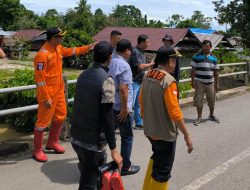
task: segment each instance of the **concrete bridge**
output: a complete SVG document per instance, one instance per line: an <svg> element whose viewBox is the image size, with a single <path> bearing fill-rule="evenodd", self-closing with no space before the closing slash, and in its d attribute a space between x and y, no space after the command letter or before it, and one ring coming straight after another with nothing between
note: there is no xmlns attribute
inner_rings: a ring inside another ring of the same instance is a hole
<svg viewBox="0 0 250 190"><path fill-rule="evenodd" d="M180 135L177 142L176 159L174 165L170 182L170 190L250 190L250 100L250 92L245 94L233 97L216 102L215 114L221 120L220 124L215 123L207 120L208 114L208 107L204 107L203 120L202 124L198 127L191 124L196 117L196 110L192 107L183 108L184 117L193 139L194 149L193 154L187 154L187 150L182 135ZM69 142L63 144L66 148L66 153L62 155L48 154L49 161L43 164L35 162L31 157L31 152L27 151L23 153L1 158L0 163L0 189L5 190L75 190L78 188L79 172L77 166L77 158ZM151 153L151 149L148 141L145 137L142 130L134 130L134 143L132 157L132 161L141 166L141 171L137 174L130 176L123 177L126 190L140 190L142 186L146 168ZM117 133L117 142L119 148L120 140L119 135Z"/></svg>

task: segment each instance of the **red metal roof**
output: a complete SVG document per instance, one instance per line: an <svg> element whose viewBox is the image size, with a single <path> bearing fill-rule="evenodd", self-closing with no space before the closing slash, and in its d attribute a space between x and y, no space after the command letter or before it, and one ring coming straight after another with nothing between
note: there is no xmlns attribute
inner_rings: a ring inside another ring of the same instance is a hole
<svg viewBox="0 0 250 190"><path fill-rule="evenodd" d="M43 32L42 30L32 29L28 30L20 30L16 32L18 33L14 34L15 39L16 38L23 38L28 41L30 41L33 37L38 35Z"/></svg>
<svg viewBox="0 0 250 190"><path fill-rule="evenodd" d="M172 35L174 43L174 47L187 33L192 32L188 29L184 29L168 28L142 28L122 27L107 27L94 36L94 40L99 41L110 41L110 34L112 30L117 30L121 32L122 34L122 38L124 38L130 40L133 46L137 46L137 39L140 34L145 34L149 36L150 44L147 50L155 51L159 49L163 44L162 42L162 38L167 34Z"/></svg>
<svg viewBox="0 0 250 190"><path fill-rule="evenodd" d="M212 45L212 49L210 50L214 50L219 44L222 40L223 39L223 35L222 35L215 33L209 35L197 33L194 33L197 38L202 42L202 41L207 40L211 41Z"/></svg>

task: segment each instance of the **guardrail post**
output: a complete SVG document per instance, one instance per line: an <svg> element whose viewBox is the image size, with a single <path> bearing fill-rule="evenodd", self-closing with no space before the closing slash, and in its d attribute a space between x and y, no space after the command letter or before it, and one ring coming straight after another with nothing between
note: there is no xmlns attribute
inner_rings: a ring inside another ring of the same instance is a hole
<svg viewBox="0 0 250 190"><path fill-rule="evenodd" d="M60 135L60 139L65 141L66 140L70 139L70 135L69 120L67 116L65 120L65 122L64 120L62 131ZM63 76L64 84L64 86L65 90L64 88L66 102L67 110L68 108L68 83L67 76Z"/></svg>
<svg viewBox="0 0 250 190"><path fill-rule="evenodd" d="M248 62L246 62L246 68L247 74L245 74L245 85L247 86L249 82L250 74L250 63Z"/></svg>

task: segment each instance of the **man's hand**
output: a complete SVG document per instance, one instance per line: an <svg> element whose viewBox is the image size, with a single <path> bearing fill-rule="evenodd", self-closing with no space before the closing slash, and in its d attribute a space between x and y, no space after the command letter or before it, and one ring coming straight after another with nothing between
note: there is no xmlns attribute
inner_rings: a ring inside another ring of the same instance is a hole
<svg viewBox="0 0 250 190"><path fill-rule="evenodd" d="M186 145L188 148L188 153L191 153L193 151L193 147L192 140L190 136L185 136L184 139L186 143Z"/></svg>
<svg viewBox="0 0 250 190"><path fill-rule="evenodd" d="M156 63L155 62L154 59L149 63L151 67L152 66Z"/></svg>
<svg viewBox="0 0 250 190"><path fill-rule="evenodd" d="M130 113L128 109L127 108L125 109L121 109L120 113L117 115L117 119L121 122L125 122L127 118L127 117Z"/></svg>
<svg viewBox="0 0 250 190"><path fill-rule="evenodd" d="M95 45L99 42L95 42L90 44L89 45L89 49L90 51L94 49Z"/></svg>
<svg viewBox="0 0 250 190"><path fill-rule="evenodd" d="M114 161L115 161L118 166L118 167L121 172L123 161L123 159L120 154L117 150L116 148L112 150L111 151L111 156Z"/></svg>
<svg viewBox="0 0 250 190"><path fill-rule="evenodd" d="M193 80L192 79L191 84L192 88L195 89L196 85L195 86L195 81Z"/></svg>
<svg viewBox="0 0 250 190"><path fill-rule="evenodd" d="M48 108L48 109L52 107L52 100L50 99L44 102L46 108Z"/></svg>

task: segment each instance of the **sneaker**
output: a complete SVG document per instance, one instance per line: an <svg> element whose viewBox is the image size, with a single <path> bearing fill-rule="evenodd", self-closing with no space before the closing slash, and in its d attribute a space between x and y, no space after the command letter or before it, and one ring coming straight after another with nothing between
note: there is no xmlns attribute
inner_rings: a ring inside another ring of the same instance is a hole
<svg viewBox="0 0 250 190"><path fill-rule="evenodd" d="M220 120L216 117L213 115L212 116L210 115L208 119L217 123L220 123Z"/></svg>
<svg viewBox="0 0 250 190"><path fill-rule="evenodd" d="M199 126L201 124L202 118L198 118L192 123L196 126Z"/></svg>
<svg viewBox="0 0 250 190"><path fill-rule="evenodd" d="M144 126L142 125L136 125L135 124L134 129L140 130L144 129Z"/></svg>
<svg viewBox="0 0 250 190"><path fill-rule="evenodd" d="M111 177L113 172L112 171L108 171L104 173L102 177L102 185L101 190L110 190L111 188Z"/></svg>
<svg viewBox="0 0 250 190"><path fill-rule="evenodd" d="M131 166L128 170L122 170L121 172L121 176L132 175L139 172L140 170L140 166L132 165Z"/></svg>
<svg viewBox="0 0 250 190"><path fill-rule="evenodd" d="M111 186L112 190L124 190L124 188L123 184L122 179L119 172L117 171L119 170L115 170L112 175L111 180Z"/></svg>

